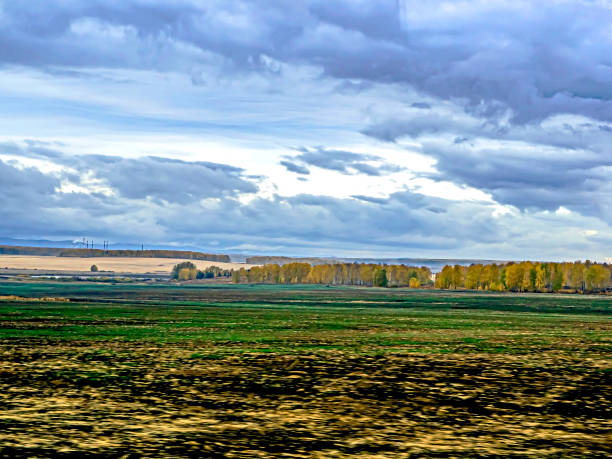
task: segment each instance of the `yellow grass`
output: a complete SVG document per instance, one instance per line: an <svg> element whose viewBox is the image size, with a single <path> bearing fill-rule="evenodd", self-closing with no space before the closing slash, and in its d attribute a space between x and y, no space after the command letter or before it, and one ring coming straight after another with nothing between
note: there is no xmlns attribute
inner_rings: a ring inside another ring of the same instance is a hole
<svg viewBox="0 0 612 459"><path fill-rule="evenodd" d="M213 265L223 269L232 269L249 268L255 265L249 265L242 263L231 263L212 261L165 258L141 258L119 257L93 257L89 258L15 255L0 255L0 269L6 268L15 269L35 269L53 271L89 271L91 266L95 264L100 271L111 271L125 273L169 273L174 265L186 261L194 263L198 269L204 269Z"/></svg>

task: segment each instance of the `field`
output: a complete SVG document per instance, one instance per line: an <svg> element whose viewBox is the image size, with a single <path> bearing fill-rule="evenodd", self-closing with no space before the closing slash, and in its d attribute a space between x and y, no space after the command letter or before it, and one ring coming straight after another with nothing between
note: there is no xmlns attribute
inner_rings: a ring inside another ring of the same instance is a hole
<svg viewBox="0 0 612 459"><path fill-rule="evenodd" d="M171 258L146 258L124 257L65 257L21 255L0 255L0 269L4 268L49 271L57 272L66 271L72 272L89 271L91 266L95 264L101 271L111 271L121 273L141 274L148 273L156 273L169 274L175 265L185 261L189 261L195 264L197 268L202 270L210 266L217 266L223 269L233 269L248 268L253 265L212 261L175 259Z"/></svg>
<svg viewBox="0 0 612 459"><path fill-rule="evenodd" d="M190 286L118 284L0 282L0 288L0 402L0 456L127 457L154 456L191 457L528 457L609 457L611 390L610 366L612 298L595 296L519 295L314 286L194 285Z"/></svg>

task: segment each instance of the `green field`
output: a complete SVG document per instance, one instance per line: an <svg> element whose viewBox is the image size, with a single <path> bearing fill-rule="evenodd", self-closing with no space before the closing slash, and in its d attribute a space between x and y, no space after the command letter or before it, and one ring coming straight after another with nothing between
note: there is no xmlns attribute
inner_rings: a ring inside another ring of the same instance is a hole
<svg viewBox="0 0 612 459"><path fill-rule="evenodd" d="M610 425L610 369L612 297L597 296L529 294L523 295L421 290L306 286L239 285L176 285L0 282L0 296L18 296L0 301L0 400L5 408L0 414L0 452L6 456L33 456L134 455L265 457L285 453L296 457L377 456L400 457L464 456L605 457L611 452L606 437ZM66 299L70 301L35 300L44 297Z"/></svg>

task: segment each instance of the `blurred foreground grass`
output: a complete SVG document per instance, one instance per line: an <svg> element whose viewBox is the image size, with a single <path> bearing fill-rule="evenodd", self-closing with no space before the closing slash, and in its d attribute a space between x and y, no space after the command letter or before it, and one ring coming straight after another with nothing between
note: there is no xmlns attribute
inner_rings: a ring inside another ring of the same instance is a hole
<svg viewBox="0 0 612 459"><path fill-rule="evenodd" d="M286 455L300 457L402 457L463 456L606 457L609 453L610 402L611 298L540 295L504 295L385 289L329 288L318 286L135 286L58 283L0 283L0 295L71 298L69 302L0 301L0 433L0 453L4 456L157 456L190 457L214 456L247 457Z"/></svg>

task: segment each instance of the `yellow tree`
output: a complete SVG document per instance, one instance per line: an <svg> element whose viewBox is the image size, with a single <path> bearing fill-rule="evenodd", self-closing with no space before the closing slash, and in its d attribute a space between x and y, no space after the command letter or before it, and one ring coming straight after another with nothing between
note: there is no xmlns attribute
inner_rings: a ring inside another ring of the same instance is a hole
<svg viewBox="0 0 612 459"><path fill-rule="evenodd" d="M521 284L521 291L528 291L534 289L535 277L532 276L532 271L533 265L529 262L525 262L520 264L523 271L523 276Z"/></svg>
<svg viewBox="0 0 612 459"><path fill-rule="evenodd" d="M373 285L374 279L374 272L377 265L369 264L360 264L360 274L361 280L364 285Z"/></svg>
<svg viewBox="0 0 612 459"><path fill-rule="evenodd" d="M536 291L542 292L546 290L547 280L547 275L546 271L542 265L538 264L535 269L536 269L536 273L535 288Z"/></svg>
<svg viewBox="0 0 612 459"><path fill-rule="evenodd" d="M197 269L195 268L189 268L185 267L187 268L181 268L178 273L178 280L189 280L196 279L197 275Z"/></svg>
<svg viewBox="0 0 612 459"><path fill-rule="evenodd" d="M347 268L345 264L340 264L340 263L334 265L334 284L346 284L348 280L348 272Z"/></svg>
<svg viewBox="0 0 612 459"><path fill-rule="evenodd" d="M584 264L580 262L576 262L571 265L570 269L569 280L569 285L577 290L584 292L585 288L586 272L586 268Z"/></svg>
<svg viewBox="0 0 612 459"><path fill-rule="evenodd" d="M322 265L316 265L311 268L309 278L310 276L310 282L315 283L313 284L318 284L322 283L322 273L323 269Z"/></svg>
<svg viewBox="0 0 612 459"><path fill-rule="evenodd" d="M281 283L281 267L277 264L269 264L264 266L264 274L263 276L265 281L271 283Z"/></svg>
<svg viewBox="0 0 612 459"><path fill-rule="evenodd" d="M436 275L435 282L435 287L441 289L449 289L451 286L452 280L453 266L447 265Z"/></svg>
<svg viewBox="0 0 612 459"><path fill-rule="evenodd" d="M421 285L430 285L432 281L432 279L431 281L432 275L431 270L427 267L424 266L418 269L418 278Z"/></svg>
<svg viewBox="0 0 612 459"><path fill-rule="evenodd" d="M606 288L610 285L610 271L601 265L596 264L589 267L586 273L586 286L588 290L592 290L596 289L600 290Z"/></svg>
<svg viewBox="0 0 612 459"><path fill-rule="evenodd" d="M247 276L248 282L255 283L260 283L264 281L264 270L263 268L258 266L254 266L247 272Z"/></svg>
<svg viewBox="0 0 612 459"><path fill-rule="evenodd" d="M495 264L487 265L483 267L481 274L480 284L483 289L497 290L501 284L500 279L500 268Z"/></svg>
<svg viewBox="0 0 612 459"><path fill-rule="evenodd" d="M523 277L523 270L519 264L511 264L506 267L505 276L505 282L507 289L515 291L520 289L522 285Z"/></svg>
<svg viewBox="0 0 612 459"><path fill-rule="evenodd" d="M350 283L353 285L360 285L361 283L360 270L360 265L356 263L353 263L348 266L348 274L350 279Z"/></svg>
<svg viewBox="0 0 612 459"><path fill-rule="evenodd" d="M453 289L455 289L463 287L464 283L464 267L460 265L455 265L452 270L452 278L451 285Z"/></svg>
<svg viewBox="0 0 612 459"><path fill-rule="evenodd" d="M480 280L483 268L482 264L475 264L468 267L466 276L465 285L466 289L479 289L480 285Z"/></svg>

